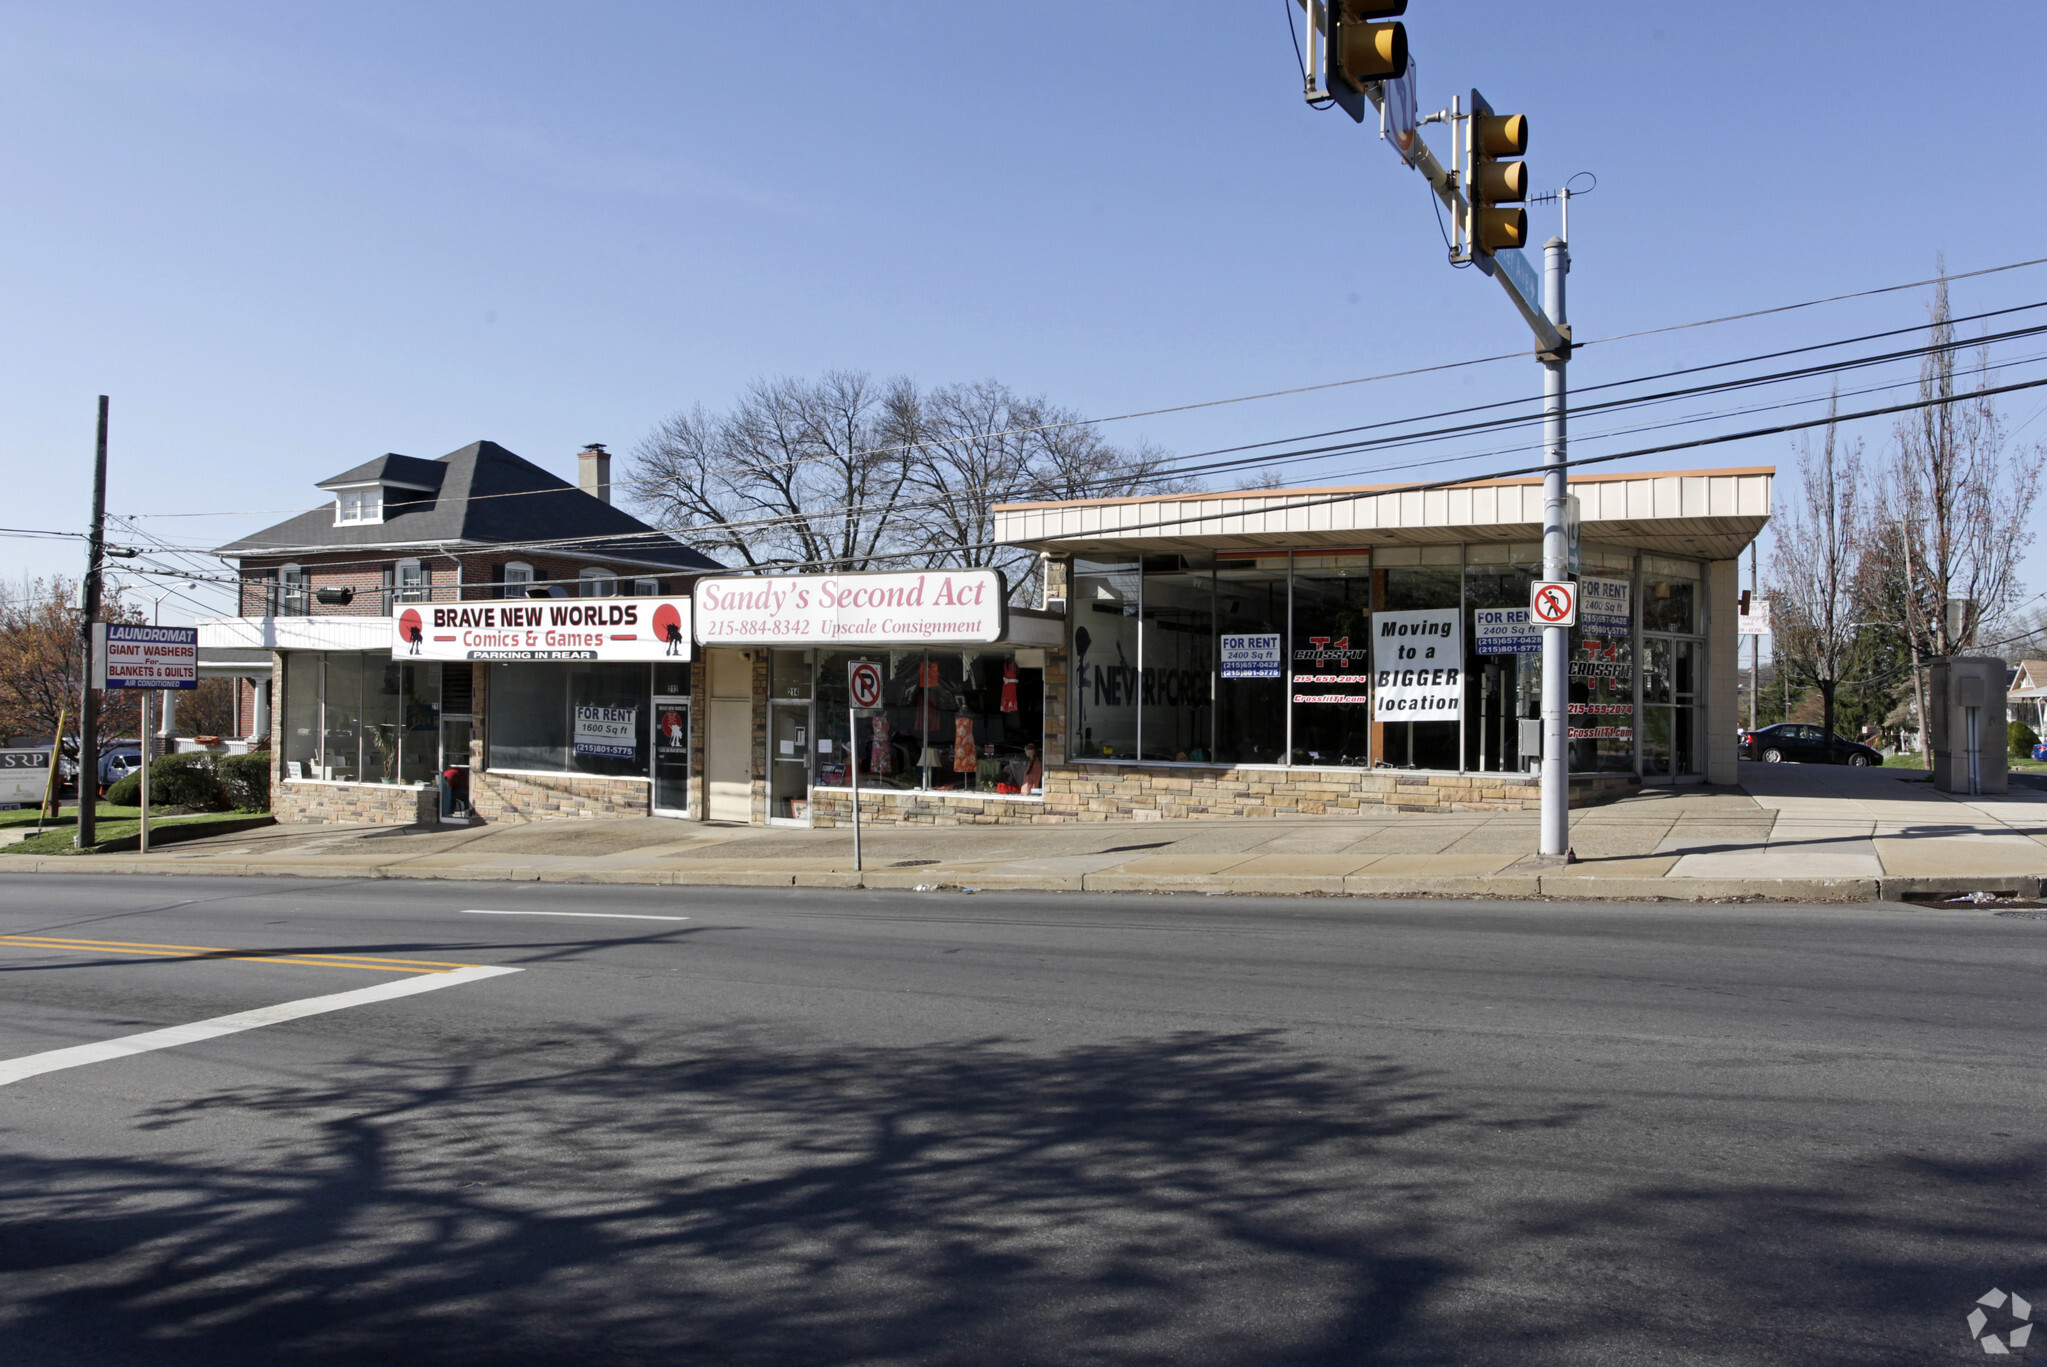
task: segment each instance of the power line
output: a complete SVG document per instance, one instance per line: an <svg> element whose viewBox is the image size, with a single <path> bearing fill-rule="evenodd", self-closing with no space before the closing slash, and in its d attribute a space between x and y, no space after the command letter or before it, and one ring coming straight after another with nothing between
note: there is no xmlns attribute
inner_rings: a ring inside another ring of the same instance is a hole
<svg viewBox="0 0 2047 1367"><path fill-rule="evenodd" d="M1574 457L1563 463L1573 468L1806 430L1833 422L1846 422L1991 397L2047 386L2044 378L1850 413L1590 457ZM1441 480L1352 490L1248 510L1235 509L1119 526L1109 530L1121 534L1254 515L1267 515L1405 493L1425 492L1542 473L1553 467L1543 464ZM880 554L871 559L907 559L932 553L928 551ZM953 550L974 550L1011 545L1005 542L988 542ZM805 562L776 568L801 568L827 562ZM1142 501L1163 502L1175 497L1168 495ZM1243 497L1258 498L1257 491L1243 491ZM1218 496L1210 494L1195 497L1211 499Z"/></svg>
<svg viewBox="0 0 2047 1367"><path fill-rule="evenodd" d="M2046 324L1973 339L1957 339L1759 376L1745 377L1592 404L1577 410L1579 414L1619 411L1701 395L1763 386L1927 356L1941 351L2047 333ZM594 555L625 541L671 538L692 533L766 531L814 520L863 513L870 505L856 504L760 518L676 525L593 537L550 538L494 545L493 550L564 551L583 549ZM1541 420L1540 415L1519 415L1448 427L1244 459L1220 461L1178 472L1184 474L1205 474L1257 465L1267 467L1377 449L1397 449L1490 430L1530 425ZM1593 441L1821 401L1826 395L1812 395L1783 403L1723 409L1656 424L1620 428L1579 437L1581 441ZM1379 473L1503 455L1527 447L1509 447L1385 465L1354 473ZM318 552L328 547L281 545L248 552L267 556ZM1917 382L1914 376L1849 393L1869 393ZM898 501L890 506L898 510L930 509L943 503ZM336 566L383 563L382 557L330 563ZM1996 370L2041 359L2030 356L1988 367ZM1738 360L1688 368L1684 373L1743 363ZM1379 426L1400 426L1426 418L1391 421ZM1818 350L1828 343L1795 350ZM1599 387L1608 388L1632 382L1622 381ZM1242 448L1222 448L1224 455Z"/></svg>
<svg viewBox="0 0 2047 1367"><path fill-rule="evenodd" d="M1524 357L1526 353L1512 352L1303 386L1092 418L1029 425L975 435L974 440L986 440L1181 413L1436 373ZM1947 281L1966 280L2047 263L2047 256L2009 264L1841 294L1786 305L1621 334L1575 343L1574 349L1811 308L1826 304L1892 293ZM797 464L846 460L910 450L936 444L933 440L899 443L823 457L811 457L759 467L728 467L727 473L792 468ZM266 516L308 513L324 505L309 508L254 510L231 513L137 513L130 517ZM481 498L526 496L546 491L518 491Z"/></svg>

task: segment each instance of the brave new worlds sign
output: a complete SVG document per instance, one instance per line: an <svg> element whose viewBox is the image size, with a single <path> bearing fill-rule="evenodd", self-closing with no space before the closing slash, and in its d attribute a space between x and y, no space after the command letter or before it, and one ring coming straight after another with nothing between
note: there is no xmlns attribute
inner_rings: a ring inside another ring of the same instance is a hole
<svg viewBox="0 0 2047 1367"><path fill-rule="evenodd" d="M691 600L687 597L638 597L403 605L394 617L393 657L397 659L496 661L640 661L689 659L692 633Z"/></svg>

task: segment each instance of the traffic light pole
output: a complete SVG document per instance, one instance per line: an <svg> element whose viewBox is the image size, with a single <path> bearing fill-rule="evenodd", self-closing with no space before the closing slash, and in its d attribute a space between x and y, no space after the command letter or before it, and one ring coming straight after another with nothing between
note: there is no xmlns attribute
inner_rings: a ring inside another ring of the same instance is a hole
<svg viewBox="0 0 2047 1367"><path fill-rule="evenodd" d="M1395 133L1400 157L1423 175L1461 230L1452 251L1453 263L1473 265L1500 285L1535 338L1537 356L1544 368L1544 502L1542 536L1542 578L1553 583L1570 579L1566 368L1572 345L1566 309L1567 244L1563 235L1547 241L1541 280L1517 247L1525 232L1525 216L1511 232L1514 248L1503 250L1498 234L1487 229L1487 202L1514 202L1526 197L1524 163L1501 163L1501 155L1519 156L1526 146L1526 122L1516 115L1502 121L1474 87L1468 112L1454 100L1447 110L1416 119L1410 92L1400 103L1405 112ZM1540 829L1538 857L1569 862L1569 627L1544 626L1542 638ZM1315 37L1319 26L1334 49L1337 15L1324 0L1298 0L1308 17L1309 42L1304 58L1305 93L1310 103L1343 96L1335 66L1325 83ZM1418 134L1422 125L1440 122L1451 126L1451 167L1445 168ZM1351 82L1380 114L1382 139L1389 129L1389 100L1385 81ZM1379 5L1366 2L1367 17L1389 17L1405 10L1404 0ZM1410 79L1403 32L1391 80ZM1522 174L1511 179L1488 178L1508 165ZM1562 202L1567 226L1569 188L1552 197ZM1345 110L1362 121L1361 108L1344 102Z"/></svg>
<svg viewBox="0 0 2047 1367"><path fill-rule="evenodd" d="M1544 626L1542 642L1542 716L1541 819L1539 855L1569 860L1569 627ZM1566 519L1567 501L1567 366L1569 349L1567 344L1541 355L1544 372L1544 506L1542 574L1545 581L1562 582L1569 577ZM1566 285L1569 263L1567 244L1554 236L1545 245L1543 313L1554 328L1567 330Z"/></svg>

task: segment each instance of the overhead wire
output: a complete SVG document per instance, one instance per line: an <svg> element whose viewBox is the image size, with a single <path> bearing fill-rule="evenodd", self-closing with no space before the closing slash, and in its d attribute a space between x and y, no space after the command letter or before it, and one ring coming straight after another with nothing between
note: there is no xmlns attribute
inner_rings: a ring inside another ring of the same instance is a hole
<svg viewBox="0 0 2047 1367"><path fill-rule="evenodd" d="M1103 416L1020 426L976 435L983 440L1133 420L1431 374L1526 357L1527 352L1517 351L1308 385ZM1574 351L1596 345L1738 321L1917 288L1941 282L1971 279L2047 263L2047 256L1968 272L1955 273L1734 314L1574 342ZM804 458L762 466L728 466L726 473L741 473L790 468L797 464L881 455L938 444L934 440L894 443L831 456ZM324 504L308 508L242 510L234 512L136 513L128 516L147 518L292 515L315 511ZM513 491L505 494L478 496L484 498L529 496L546 491Z"/></svg>
<svg viewBox="0 0 2047 1367"><path fill-rule="evenodd" d="M1818 365L1599 402L1574 409L1574 417L1638 408L1716 392L1728 392L1867 367L1980 344L1986 339L1958 339ZM1245 459L1214 462L1179 472L1199 474L1258 466L1266 468L1376 449L1401 449L1485 431L1540 423L1541 414L1526 414L1419 432L1404 432L1361 442L1342 443ZM868 505L858 504L717 523L688 523L651 528L642 532L527 540L500 549L565 550L581 547L599 553L595 541L612 545L633 540L669 539L690 534L766 531L812 519L861 514ZM1621 427L1598 433L1578 433L1576 440L1587 442L1768 411L1824 400L1825 394L1813 394L1782 403L1745 406L1690 415L1668 422ZM1465 452L1424 460L1392 463L1353 473L1378 473L1495 457L1525 448L1519 446ZM332 547L279 545L262 549L265 555L307 553ZM2000 333L1987 340L2009 340L2047 332L2047 324ZM1918 382L1914 376L1849 392L1852 396ZM899 511L943 506L940 502L898 501L889 506ZM2000 362L1993 369L2034 362L2039 356ZM1724 368L1730 362L1720 362L1684 371ZM1371 426L1405 425L1410 419ZM1614 382L1594 388L1611 388L1628 382ZM1798 352L1822 349L1816 346L1791 350ZM1243 448L1220 448L1225 454ZM360 563L382 563L367 558Z"/></svg>
<svg viewBox="0 0 2047 1367"><path fill-rule="evenodd" d="M1571 469L1802 431L1834 423L1845 423L1957 403L1964 403L2047 386L2046 378L1985 387L1848 413L1829 412L1828 416L1592 456L1573 457L1560 463L1562 469ZM1236 508L1119 525L1105 530L1121 534L1197 524L1250 515L1264 516L1406 493L1425 492L1547 473L1553 467L1546 463L1436 480L1349 489L1264 504L1256 509ZM865 563L916 560L982 550L1015 548L1012 542L990 541L945 547L877 553L862 557ZM833 565L837 561L783 561L767 568L786 570ZM1231 494L1193 493L1178 501L1210 501L1229 498ZM1174 501L1176 496L1167 495L1141 500L1117 500L1122 503ZM1240 498L1261 498L1259 491L1235 491Z"/></svg>

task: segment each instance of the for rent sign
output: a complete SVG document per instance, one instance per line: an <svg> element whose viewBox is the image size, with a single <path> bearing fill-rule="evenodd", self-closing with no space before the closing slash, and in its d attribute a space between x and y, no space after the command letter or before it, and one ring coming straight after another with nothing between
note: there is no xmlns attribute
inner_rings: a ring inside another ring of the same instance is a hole
<svg viewBox="0 0 2047 1367"><path fill-rule="evenodd" d="M641 661L690 658L691 600L686 597L636 597L397 605L393 618L393 658L484 661L563 660Z"/></svg>
<svg viewBox="0 0 2047 1367"><path fill-rule="evenodd" d="M782 644L790 645L994 643L1006 634L1006 586L1002 573L987 568L906 572L705 578L695 585L698 641L707 645Z"/></svg>

